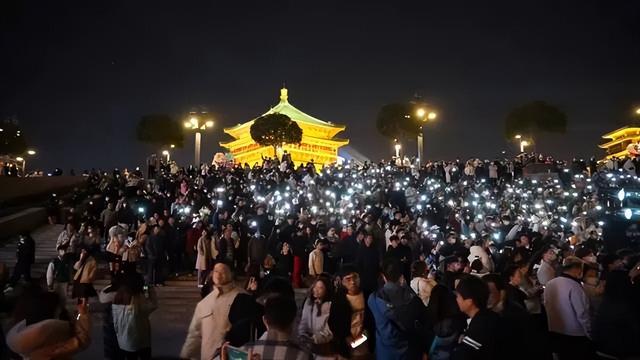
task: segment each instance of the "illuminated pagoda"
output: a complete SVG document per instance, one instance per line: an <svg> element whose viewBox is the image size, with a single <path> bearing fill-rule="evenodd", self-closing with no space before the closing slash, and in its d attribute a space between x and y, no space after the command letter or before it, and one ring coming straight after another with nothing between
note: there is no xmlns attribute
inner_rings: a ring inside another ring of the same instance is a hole
<svg viewBox="0 0 640 360"><path fill-rule="evenodd" d="M299 110L288 102L288 91L285 87L280 90L280 102L263 115L276 113L285 114L299 125L302 130L302 139L300 144L285 144L279 151L278 157L286 150L291 156L292 161L297 165L313 161L318 166L334 163L338 160L338 149L342 146L349 144L349 140L336 138L334 136L345 129L345 126L317 119ZM251 167L255 163L262 163L262 157L274 157L272 148L258 145L252 138L250 134L250 127L257 118L230 128L225 128L224 131L235 139L228 142L221 142L220 145L228 149L233 157L235 163L248 163Z"/></svg>
<svg viewBox="0 0 640 360"><path fill-rule="evenodd" d="M610 140L604 144L598 146L606 151L606 160L614 157L623 158L628 155L628 146L631 144L636 144L640 142L640 127L632 127L626 126L606 134L601 137L604 139Z"/></svg>

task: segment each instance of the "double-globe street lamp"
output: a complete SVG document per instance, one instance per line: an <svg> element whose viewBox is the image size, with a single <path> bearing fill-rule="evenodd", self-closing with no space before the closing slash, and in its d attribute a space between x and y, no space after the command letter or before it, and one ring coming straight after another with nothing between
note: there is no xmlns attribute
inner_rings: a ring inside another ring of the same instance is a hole
<svg viewBox="0 0 640 360"><path fill-rule="evenodd" d="M424 140L423 131L423 123L437 119L437 114L435 111L431 111L423 107L421 107L416 110L416 116L420 122L418 126L419 126L419 132L417 138L417 156L419 164L422 165L423 150L424 144L423 145Z"/></svg>
<svg viewBox="0 0 640 360"><path fill-rule="evenodd" d="M530 142L522 138L522 135L518 134L519 135L515 135L515 139L519 141L520 147L520 152L523 153L525 148L526 147L530 145Z"/></svg>
<svg viewBox="0 0 640 360"><path fill-rule="evenodd" d="M209 115L205 112L198 113L196 112L191 112L189 116L189 120L184 122L184 125L186 129L195 131L195 143L194 162L196 167L200 167L200 159L201 137L201 132L208 128L212 128L214 124L213 120L207 119Z"/></svg>
<svg viewBox="0 0 640 360"><path fill-rule="evenodd" d="M36 151L32 149L28 149L30 150L27 150L25 155L16 157L16 161L21 162L22 164L22 173L24 177L26 174L26 156L27 155L32 156L36 155Z"/></svg>

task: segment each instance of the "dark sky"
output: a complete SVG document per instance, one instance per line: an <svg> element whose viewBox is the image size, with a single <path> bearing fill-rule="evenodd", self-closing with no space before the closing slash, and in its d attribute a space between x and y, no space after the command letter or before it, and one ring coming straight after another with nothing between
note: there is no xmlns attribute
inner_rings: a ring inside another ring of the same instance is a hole
<svg viewBox="0 0 640 360"><path fill-rule="evenodd" d="M425 148L429 158L493 157L504 149L516 149L502 138L503 120L511 107L533 100L544 100L559 106L569 115L569 132L564 136L551 136L538 142L539 149L561 157L598 155L599 136L631 119L632 108L640 103L640 3L636 1L415 1L231 1L36 1L6 0L0 1L0 116L17 116L30 143L39 151L33 166L74 168L128 166L142 163L150 148L135 142L134 129L142 114L165 113L182 117L194 106L205 106L215 115L216 128L204 136L203 159L219 150L218 141L226 138L221 128L251 119L277 103L281 82L286 81L292 103L303 111L322 119L347 125L346 136L357 150L375 159L392 154L392 145L375 132L375 117L382 104L411 99L416 92L439 107L441 117L426 129ZM192 159L193 140L189 136L185 149L175 152L178 159Z"/></svg>

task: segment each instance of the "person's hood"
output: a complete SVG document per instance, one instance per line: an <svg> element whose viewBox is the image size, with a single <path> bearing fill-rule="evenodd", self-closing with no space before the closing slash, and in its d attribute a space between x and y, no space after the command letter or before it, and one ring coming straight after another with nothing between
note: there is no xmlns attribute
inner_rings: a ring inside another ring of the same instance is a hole
<svg viewBox="0 0 640 360"><path fill-rule="evenodd" d="M11 350L23 356L27 356L35 352L39 349L61 342L67 339L71 336L70 322L66 321L53 319L50 319L26 326L26 320L21 321L11 328L8 333L6 339L6 343Z"/></svg>
<svg viewBox="0 0 640 360"><path fill-rule="evenodd" d="M379 297L386 302L395 306L403 304L408 304L411 300L414 294L407 286L403 286L397 283L387 282L383 286L378 293Z"/></svg>

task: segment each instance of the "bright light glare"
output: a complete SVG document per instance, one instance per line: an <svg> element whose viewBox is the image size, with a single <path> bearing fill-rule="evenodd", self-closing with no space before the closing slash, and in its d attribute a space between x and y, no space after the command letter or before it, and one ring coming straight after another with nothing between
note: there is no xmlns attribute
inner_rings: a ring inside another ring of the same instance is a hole
<svg viewBox="0 0 640 360"><path fill-rule="evenodd" d="M631 219L632 215L632 210L627 208L627 209L624 210L624 217L627 219Z"/></svg>
<svg viewBox="0 0 640 360"><path fill-rule="evenodd" d="M206 122L206 126L209 127L209 128L214 126L214 122L210 120L211 121L208 121Z"/></svg>
<svg viewBox="0 0 640 360"><path fill-rule="evenodd" d="M435 120L437 117L437 113L433 112L429 112L429 114L427 116L428 119L431 120Z"/></svg>
<svg viewBox="0 0 640 360"><path fill-rule="evenodd" d="M622 189L618 192L617 196L620 201L623 201L625 198L626 194L624 189Z"/></svg>
<svg viewBox="0 0 640 360"><path fill-rule="evenodd" d="M27 153L29 155L35 155L36 153L36 151L32 150L28 150Z"/></svg>

